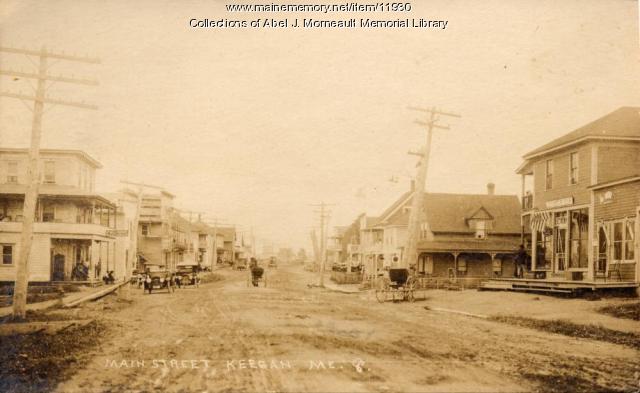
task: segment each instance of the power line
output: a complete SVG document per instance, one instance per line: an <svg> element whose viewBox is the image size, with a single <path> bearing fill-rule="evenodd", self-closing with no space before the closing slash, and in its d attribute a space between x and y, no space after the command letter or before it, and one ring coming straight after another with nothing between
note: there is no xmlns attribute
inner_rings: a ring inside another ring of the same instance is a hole
<svg viewBox="0 0 640 393"><path fill-rule="evenodd" d="M418 260L417 246L420 223L425 221L423 206L424 194L430 154L433 130L435 128L448 130L449 126L443 126L436 123L440 120L439 116L446 116L459 118L461 116L457 114L439 110L434 107L428 109L413 107L407 109L422 112L428 115L426 121L417 120L416 123L426 127L426 143L419 152L409 152L409 154L418 156L419 160L417 168L416 182L412 199L412 207L410 213L408 227L408 232L406 246L402 256L401 266L407 268Z"/></svg>
<svg viewBox="0 0 640 393"><path fill-rule="evenodd" d="M43 46L39 51L4 47L0 47L0 52L20 54L38 57L38 73L26 73L9 70L0 70L0 75L14 75L18 73L20 77L38 80L34 96L11 92L0 92L0 96L33 102L33 115L30 146L29 151L29 164L27 174L27 186L24 199L22 230L19 256L17 266L13 304L13 317L22 319L26 318L26 307L29 271L28 267L31 248L35 210L38 197L38 187L39 175L38 168L43 117L45 104L61 105L96 110L96 106L83 103L50 98L46 96L46 82L50 81L97 86L97 82L60 76L53 76L48 74L48 59L54 59L95 64L100 64L99 59L50 52Z"/></svg>

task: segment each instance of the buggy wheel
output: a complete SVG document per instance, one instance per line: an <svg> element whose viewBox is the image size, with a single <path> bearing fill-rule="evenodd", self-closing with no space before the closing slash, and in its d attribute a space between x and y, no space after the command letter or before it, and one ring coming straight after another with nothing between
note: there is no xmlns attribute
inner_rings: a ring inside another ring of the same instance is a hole
<svg viewBox="0 0 640 393"><path fill-rule="evenodd" d="M390 286L391 282L385 277L383 277L378 280L376 284L376 298L378 302L382 303L388 300L388 296L390 292Z"/></svg>
<svg viewBox="0 0 640 393"><path fill-rule="evenodd" d="M386 301L387 293L387 291L383 289L376 289L375 295L378 302L383 303Z"/></svg>

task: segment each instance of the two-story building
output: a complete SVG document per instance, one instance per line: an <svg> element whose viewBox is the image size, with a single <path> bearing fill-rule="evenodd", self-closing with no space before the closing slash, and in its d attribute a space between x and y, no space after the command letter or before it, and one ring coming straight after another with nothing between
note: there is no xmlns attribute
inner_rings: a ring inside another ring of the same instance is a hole
<svg viewBox="0 0 640 393"><path fill-rule="evenodd" d="M516 171L522 176L522 227L532 229L529 249L532 259L532 270L548 280L562 280L587 283L605 283L638 282L640 275L638 268L638 241L635 235L638 229L640 202L640 107L623 107L611 113L527 153L522 164ZM526 190L526 183L532 183L532 189Z"/></svg>
<svg viewBox="0 0 640 393"><path fill-rule="evenodd" d="M188 219L183 218L173 206L174 195L164 190L153 193L142 194L138 233L138 253L141 264L138 269L145 269L145 266L152 265L160 266L171 270L175 269L177 264L184 261L186 253L194 253L197 246L193 242L191 236L191 224Z"/></svg>
<svg viewBox="0 0 640 393"><path fill-rule="evenodd" d="M55 282L72 281L86 283L99 282L106 273L115 269L115 238L109 232L115 228L115 204L94 192L96 171L102 165L83 151L73 150L41 149L39 167L40 178L38 198L29 263L28 279L33 282ZM0 281L10 282L15 280L22 227L23 210L28 162L28 150L19 148L0 148L0 247L2 251L2 262L0 266Z"/></svg>
<svg viewBox="0 0 640 393"><path fill-rule="evenodd" d="M348 226L345 229L341 238L341 261L347 265L347 270L350 271L352 267L360 267L362 263L360 243L360 229L361 225L360 223L365 214L361 214Z"/></svg>
<svg viewBox="0 0 640 393"><path fill-rule="evenodd" d="M219 251L218 254L218 260L216 263L220 262L233 263L234 261L234 246L236 239L236 232L234 227L219 227L216 232L222 236L221 243L219 238L217 246Z"/></svg>

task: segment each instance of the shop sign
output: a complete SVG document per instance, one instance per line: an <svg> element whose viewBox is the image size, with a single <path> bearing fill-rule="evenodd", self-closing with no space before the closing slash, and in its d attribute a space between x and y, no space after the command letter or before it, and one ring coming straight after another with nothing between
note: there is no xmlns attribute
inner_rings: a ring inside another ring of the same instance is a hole
<svg viewBox="0 0 640 393"><path fill-rule="evenodd" d="M111 229L113 230L108 230L106 231L106 235L112 237L126 237L129 235L129 231L127 230L115 230Z"/></svg>
<svg viewBox="0 0 640 393"><path fill-rule="evenodd" d="M574 197L567 197L565 198L558 199L554 200L551 200L546 202L546 208L558 208L560 207L573 205L574 201Z"/></svg>

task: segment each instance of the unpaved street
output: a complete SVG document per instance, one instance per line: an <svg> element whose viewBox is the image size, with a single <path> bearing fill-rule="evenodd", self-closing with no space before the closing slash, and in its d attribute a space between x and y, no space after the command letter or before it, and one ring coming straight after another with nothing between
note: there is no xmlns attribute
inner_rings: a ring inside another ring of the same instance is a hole
<svg viewBox="0 0 640 393"><path fill-rule="evenodd" d="M546 333L466 316L424 310L429 300L412 303L377 303L364 294L346 294L306 287L314 278L297 266L267 271L268 288L249 288L246 284L247 272L222 271L225 280L203 285L198 289L183 289L171 294L143 295L140 289L131 290L133 302L128 306L102 310L99 302L90 305L109 327L109 332L89 363L80 365L74 377L58 386L58 391L210 391L356 392L363 391L483 391L616 390L630 389L635 382L632 370L640 369L640 357L637 350L624 346Z"/></svg>

